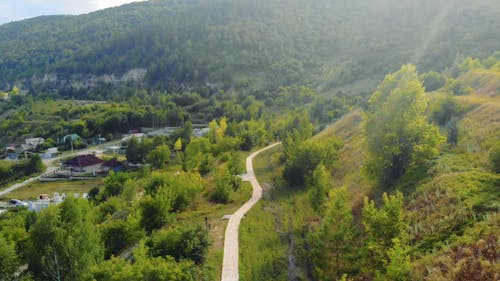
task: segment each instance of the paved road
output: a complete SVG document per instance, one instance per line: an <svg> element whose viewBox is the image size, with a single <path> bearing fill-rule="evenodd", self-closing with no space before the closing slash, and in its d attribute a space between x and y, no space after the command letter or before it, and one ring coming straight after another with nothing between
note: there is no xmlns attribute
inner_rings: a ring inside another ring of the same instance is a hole
<svg viewBox="0 0 500 281"><path fill-rule="evenodd" d="M73 152L68 153L58 157L49 159L44 159L43 161L47 168L46 174L57 167L54 166L54 163L62 159L74 156L86 154L90 154L99 149L106 146L113 145L119 142L110 142L108 143L97 146L90 147L85 149ZM1 191L0 192L0 197L5 195L19 188L35 181L39 179L42 175L30 178L22 182L13 185Z"/></svg>
<svg viewBox="0 0 500 281"><path fill-rule="evenodd" d="M223 264L221 281L235 281L239 280L238 262L239 258L238 239L238 230L241 219L252 207L255 204L259 201L262 196L262 189L254 174L252 162L255 156L264 151L281 144L277 143L271 145L253 153L246 159L246 164L247 174L242 178L250 182L253 188L252 198L233 214L228 222L225 234Z"/></svg>

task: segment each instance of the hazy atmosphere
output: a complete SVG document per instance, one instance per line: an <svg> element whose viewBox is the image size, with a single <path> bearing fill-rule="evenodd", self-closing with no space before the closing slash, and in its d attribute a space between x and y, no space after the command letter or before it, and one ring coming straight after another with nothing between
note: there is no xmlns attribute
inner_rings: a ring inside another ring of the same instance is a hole
<svg viewBox="0 0 500 281"><path fill-rule="evenodd" d="M76 15L116 6L132 2L139 2L136 0L0 0L0 24L11 22L44 15Z"/></svg>

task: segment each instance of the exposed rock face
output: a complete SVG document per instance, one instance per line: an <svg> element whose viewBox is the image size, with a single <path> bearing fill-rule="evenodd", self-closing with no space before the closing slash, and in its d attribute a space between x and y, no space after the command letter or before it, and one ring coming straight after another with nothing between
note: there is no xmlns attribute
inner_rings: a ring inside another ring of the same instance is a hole
<svg viewBox="0 0 500 281"><path fill-rule="evenodd" d="M7 86L7 88L16 85L22 89L33 89L50 91L54 91L64 89L82 90L91 89L99 85L119 86L126 83L131 84L129 83L140 85L144 84L147 70L142 68L134 68L121 75L120 74L110 73L100 75L90 74L73 74L69 76L66 76L55 73L47 73L42 76L34 75L30 78L22 79L18 80Z"/></svg>

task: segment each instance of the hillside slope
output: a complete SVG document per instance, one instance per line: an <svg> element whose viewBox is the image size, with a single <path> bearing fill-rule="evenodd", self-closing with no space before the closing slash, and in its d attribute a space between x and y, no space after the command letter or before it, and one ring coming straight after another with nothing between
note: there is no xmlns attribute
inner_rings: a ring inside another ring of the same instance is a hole
<svg viewBox="0 0 500 281"><path fill-rule="evenodd" d="M274 89L280 86L298 83L316 85L323 91L329 91L338 86L354 84L358 90L368 90L387 73L407 62L413 62L422 69L442 69L463 56L485 56L500 48L500 41L494 35L500 23L500 9L495 0L401 1L394 0L350 1L345 0L325 1L289 0L285 1L215 0L183 1L157 0L126 5L81 16L60 16L42 17L0 26L0 88L7 90L15 84L37 91L52 91L56 88L60 95L83 95L100 85L134 83L144 86L171 90L208 87L223 88ZM131 70L138 70L131 76L123 76Z"/></svg>
<svg viewBox="0 0 500 281"><path fill-rule="evenodd" d="M500 226L497 213L500 208L500 175L494 172L489 156L494 148L500 145L500 90L497 86L499 71L493 66L477 68L466 72L455 80L470 88L471 93L460 96L453 95L447 85L436 91L425 93L429 103L428 117L432 122L436 122L436 112L447 115L449 119L440 126L442 133L449 136L448 143L441 146L439 156L425 164L409 171L391 186L378 185L363 173L366 157L363 111L359 109L354 110L315 136L313 140L322 141L334 138L340 139L344 144L340 152L340 164L332 171L333 181L330 197L343 185L349 191L349 200L359 232L350 248L346 249L356 257L347 267L348 280L366 280L374 277L375 273L366 268L366 230L363 225L363 197L367 196L375 200L382 209L382 192L394 193L401 190L404 194L404 219L407 224L407 245L399 249L401 257L407 254L409 258L407 263L401 260L385 261L392 273L396 270L411 277L398 280L499 280L498 249ZM311 242L317 230L329 225L333 229L343 221L329 221L327 216L315 213L311 210L310 195L312 190L304 188L291 188L283 181L281 173L283 167L274 161L280 158L281 152L275 151L256 162L261 166L256 175L268 186L275 186L270 190L271 196L262 205L260 209L250 213L246 227L253 230L243 232L246 243L251 246L240 257L257 268L264 268L268 271L246 271L248 279L269 276L293 276L297 274L305 280L313 280L311 276L316 270L310 256L328 257L327 270L335 267L335 246L311 250ZM274 257L273 267L253 256L251 248L265 248L266 257ZM458 135L455 142L449 133L455 123ZM250 233L257 233L262 242L254 242ZM270 221L258 222L258 217L268 216ZM325 275L323 280L336 280L335 276Z"/></svg>

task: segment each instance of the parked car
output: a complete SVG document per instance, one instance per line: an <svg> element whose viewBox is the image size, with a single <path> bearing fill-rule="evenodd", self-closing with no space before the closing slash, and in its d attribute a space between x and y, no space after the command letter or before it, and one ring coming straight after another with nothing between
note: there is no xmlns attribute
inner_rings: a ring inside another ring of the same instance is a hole
<svg viewBox="0 0 500 281"><path fill-rule="evenodd" d="M28 203L25 202L17 199L12 199L11 198L10 203L16 206L28 206Z"/></svg>

